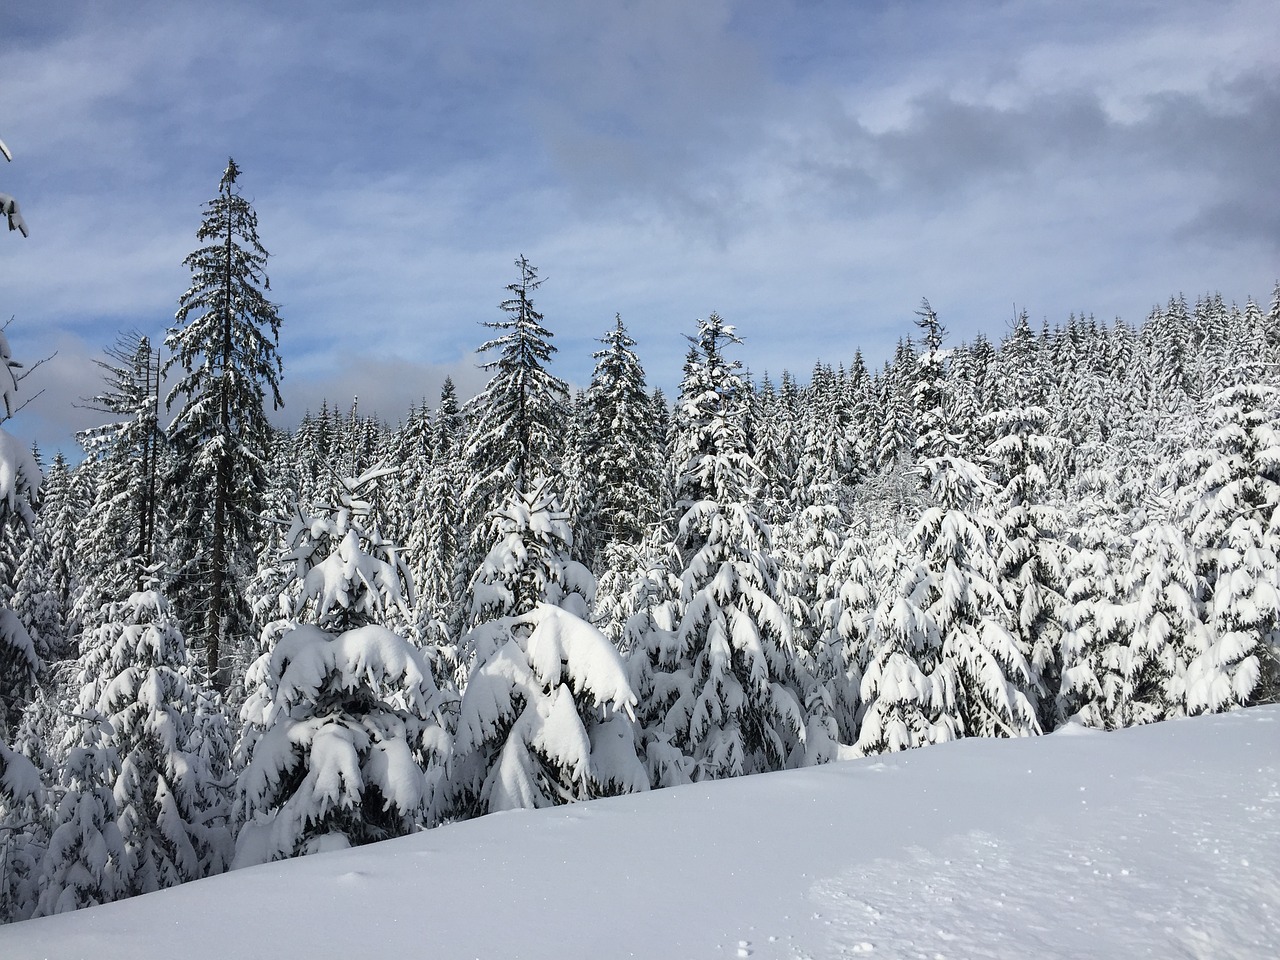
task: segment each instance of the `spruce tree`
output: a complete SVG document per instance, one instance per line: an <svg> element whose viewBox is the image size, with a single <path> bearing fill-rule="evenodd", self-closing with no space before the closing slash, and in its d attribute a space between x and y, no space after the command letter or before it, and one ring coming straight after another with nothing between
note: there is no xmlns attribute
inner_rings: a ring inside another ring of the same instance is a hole
<svg viewBox="0 0 1280 960"><path fill-rule="evenodd" d="M0 744L6 739L11 725L15 723L34 685L39 662L33 642L25 626L9 605L13 590L18 554L33 531L42 478L38 461L23 444L5 430L0 429ZM17 410L16 396L22 364L13 358L5 332L0 327L0 424ZM6 568L5 556L12 557L13 567Z"/></svg>
<svg viewBox="0 0 1280 960"><path fill-rule="evenodd" d="M499 335L481 345L478 352L497 356L481 365L493 374L488 386L466 406L472 426L471 437L465 455L472 478L466 499L471 510L486 515L493 503L503 501L511 490L527 491L535 477L552 474L559 458L564 413L568 402L568 386L546 368L556 349L551 343L552 333L542 325L543 317L534 307L532 295L541 285L536 268L523 256L515 261L520 277L506 288L511 295L499 305L507 319L483 323Z"/></svg>
<svg viewBox="0 0 1280 960"><path fill-rule="evenodd" d="M713 313L693 337L677 410L674 448L675 484L679 521L668 558L678 589L634 655L647 658L645 686L653 691L643 705L647 754L655 786L689 777L704 780L795 767L805 761L805 686L799 674L792 627L781 605L770 530L756 511L750 491L759 473L747 447L747 387L739 373L740 364L724 355L725 346L739 342L732 328ZM671 751L679 751L685 762L672 762Z"/></svg>
<svg viewBox="0 0 1280 960"><path fill-rule="evenodd" d="M122 892L122 870L128 858L118 825L116 801L112 789L119 775L119 758L111 742L113 730L97 710L90 708L78 713L69 732L60 778L64 792L55 812L48 849L43 860L41 887L37 909L38 916L48 916L112 901Z"/></svg>
<svg viewBox="0 0 1280 960"><path fill-rule="evenodd" d="M493 374L486 388L466 405L465 411L470 427L463 458L469 476L462 497L463 545L455 566L454 594L460 597L488 549L488 515L495 505L505 503L514 492L528 492L536 478L556 476L563 450L562 438L569 397L567 385L547 369L556 349L531 296L541 285L536 268L522 255L515 262L520 277L506 288L510 295L499 305L507 318L482 324L499 335L481 345L478 352L497 356L481 365ZM454 625L460 633L465 626L459 621ZM459 606L455 614L466 614Z"/></svg>
<svg viewBox="0 0 1280 960"><path fill-rule="evenodd" d="M228 859L230 835L206 804L210 795L209 775L191 749L191 733L198 688L191 682L184 640L167 600L156 591L143 591L111 606L87 640L81 663L81 713L98 710L110 724L113 732L109 743L120 759L114 787L118 823L126 853L120 869L118 891L123 897L151 892L222 870Z"/></svg>
<svg viewBox="0 0 1280 960"><path fill-rule="evenodd" d="M1188 664L1186 679L1186 707L1189 714L1218 711L1275 697L1280 681L1277 653L1280 642L1280 434L1277 426L1278 388L1267 385L1245 385L1225 390L1210 400L1210 444L1186 457L1190 539L1199 552L1199 572L1206 584L1206 614L1210 635L1207 647Z"/></svg>
<svg viewBox="0 0 1280 960"><path fill-rule="evenodd" d="M599 340L605 347L593 354L596 364L586 396L586 467L595 488L593 513L600 551L615 541L637 547L656 515L662 457L651 431L650 403L644 371L634 351L635 343L618 315L614 327Z"/></svg>
<svg viewBox="0 0 1280 960"><path fill-rule="evenodd" d="M446 703L420 650L385 624L413 606L413 587L408 568L395 545L383 539L377 525L376 484L395 472L377 467L358 477L341 479L341 497L306 510L296 507L283 553L266 579L278 585L278 618L265 626L260 643L261 654L248 670L239 753L244 769L237 783L236 816L241 825L234 864L247 865L406 835L430 820L448 745L440 712Z"/></svg>
<svg viewBox="0 0 1280 960"><path fill-rule="evenodd" d="M97 480L93 508L84 515L81 539L84 551L96 559L89 567L93 571L78 601L84 617L92 617L108 602L142 589L151 577L156 558L160 463L164 450L164 436L159 424L160 358L147 337L135 332L121 335L104 360L95 361L104 374L105 390L84 402L88 408L112 416L109 423L80 432L77 439L97 465Z"/></svg>
<svg viewBox="0 0 1280 960"><path fill-rule="evenodd" d="M265 486L264 464L268 454L267 399L276 409L283 403L278 390L282 367L277 351L280 319L276 305L266 299L269 283L265 270L268 255L258 237L256 212L236 188L240 168L230 159L219 184L219 195L209 202L196 238L205 244L183 261L192 273L192 285L183 297L165 343L172 355L165 368L180 370L166 403L180 406L171 428L176 455L169 481L179 511L176 531L178 568L172 573L184 618L203 647L207 673L221 689L229 682L224 646L243 641L251 623L242 599L241 581L251 575Z"/></svg>
<svg viewBox="0 0 1280 960"><path fill-rule="evenodd" d="M636 754L636 733L633 727L635 700L622 659L605 637L585 620L595 586L586 568L570 559L571 532L546 481L538 481L529 492L514 492L506 504L491 515L491 549L472 580L470 595L472 628L463 641L472 663L463 696L449 780L449 813L456 818L509 809L539 807L647 789L647 778Z"/></svg>

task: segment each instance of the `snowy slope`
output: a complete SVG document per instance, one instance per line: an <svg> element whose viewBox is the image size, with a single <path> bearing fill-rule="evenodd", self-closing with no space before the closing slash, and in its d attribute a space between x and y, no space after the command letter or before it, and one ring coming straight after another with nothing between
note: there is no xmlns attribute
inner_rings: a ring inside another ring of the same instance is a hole
<svg viewBox="0 0 1280 960"><path fill-rule="evenodd" d="M821 768L701 785L544 811L500 814L387 843L246 870L106 907L0 928L0 957L157 959L430 957L467 958L887 957L892 958L1259 957L1280 956L1280 706L1104 734L1072 727L1048 737L1016 741L973 740Z"/></svg>

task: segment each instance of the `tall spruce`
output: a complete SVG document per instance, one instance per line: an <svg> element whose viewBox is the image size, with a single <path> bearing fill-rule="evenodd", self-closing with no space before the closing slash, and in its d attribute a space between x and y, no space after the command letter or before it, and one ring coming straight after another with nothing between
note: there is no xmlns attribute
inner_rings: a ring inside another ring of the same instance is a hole
<svg viewBox="0 0 1280 960"><path fill-rule="evenodd" d="M280 320L277 306L265 298L270 286L265 270L268 255L258 238L256 212L237 191L238 166L230 159L220 182L218 196L209 201L197 237L204 245L183 261L192 271L192 285L183 297L165 343L172 355L165 369L181 368L166 405L180 404L171 429L176 455L170 483L180 514L176 531L176 599L192 634L202 643L208 673L219 688L228 685L224 646L248 635L250 621L238 582L252 573L255 560L253 550L263 503L269 436L265 405L268 398L276 409L282 405L279 389L282 366L277 351Z"/></svg>
<svg viewBox="0 0 1280 960"><path fill-rule="evenodd" d="M748 389L739 372L741 365L725 356L724 347L740 342L731 327L714 314L700 323L686 365L677 412L674 461L679 523L665 562L678 592L664 601L668 609L650 618L651 627L633 656L636 689L647 698L642 705L646 756L653 784L663 786L686 778L705 780L798 766L806 760L805 692L794 647L793 628L781 605L771 531L756 512L751 490L760 473L747 444Z"/></svg>
<svg viewBox="0 0 1280 960"><path fill-rule="evenodd" d="M484 322L483 326L500 334L480 346L479 353L497 357L480 365L493 374L486 388L465 406L470 431L463 454L469 477L463 496L462 545L455 563L454 597L462 597L473 574L488 551L489 513L516 493L527 493L538 478L556 474L562 449L562 434L569 397L567 385L546 368L557 349L550 343L552 335L543 325L543 316L535 309L532 297L542 283L534 266L523 255L515 261L519 278L505 288L510 295L499 305L506 319ZM461 635L465 610L456 606L453 627Z"/></svg>
<svg viewBox="0 0 1280 960"><path fill-rule="evenodd" d="M499 335L481 345L479 353L497 356L481 365L493 374L485 390L468 404L467 411L472 423L472 436L466 455L472 474L472 488L467 499L473 507L476 499L484 500L478 520L484 517L513 490L527 492L538 474L551 474L558 459L564 411L568 403L568 387L546 369L556 349L551 343L552 333L542 325L543 317L534 307L532 295L541 285L536 268L523 256L514 261L520 277L506 288L510 295L499 307L507 316L502 320L483 323Z"/></svg>

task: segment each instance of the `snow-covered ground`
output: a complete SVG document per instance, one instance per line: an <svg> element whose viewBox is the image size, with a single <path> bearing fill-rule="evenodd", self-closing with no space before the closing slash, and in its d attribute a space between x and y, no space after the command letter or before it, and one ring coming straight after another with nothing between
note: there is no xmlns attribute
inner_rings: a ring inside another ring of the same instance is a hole
<svg viewBox="0 0 1280 960"><path fill-rule="evenodd" d="M130 901L0 929L0 957L154 960L438 957L442 958L811 957L960 958L1274 958L1280 954L1280 706L1102 734L1071 726L1049 737L1016 741L969 740L895 755L534 812L500 814L381 844L248 869Z"/></svg>

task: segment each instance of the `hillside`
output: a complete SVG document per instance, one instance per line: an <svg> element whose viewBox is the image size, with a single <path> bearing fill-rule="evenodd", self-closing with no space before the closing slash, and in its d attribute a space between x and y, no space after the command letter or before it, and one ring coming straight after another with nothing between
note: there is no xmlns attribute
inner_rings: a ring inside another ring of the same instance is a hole
<svg viewBox="0 0 1280 960"><path fill-rule="evenodd" d="M0 955L8 960L89 958L130 960L367 957L589 958L1030 957L1274 957L1280 949L1280 707L1269 706L1103 734L1071 725L1051 736L1010 742L973 739L906 753L543 810L494 815L367 847L238 871L124 902L0 928Z"/></svg>

